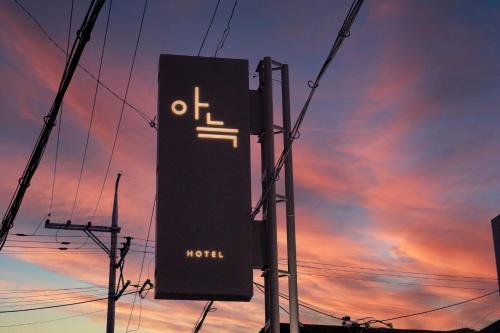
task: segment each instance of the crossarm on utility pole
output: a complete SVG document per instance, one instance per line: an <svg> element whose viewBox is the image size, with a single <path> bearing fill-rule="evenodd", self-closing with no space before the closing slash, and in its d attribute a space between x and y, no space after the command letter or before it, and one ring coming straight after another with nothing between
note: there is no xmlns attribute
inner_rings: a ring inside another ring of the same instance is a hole
<svg viewBox="0 0 500 333"><path fill-rule="evenodd" d="M119 232L121 228L116 228L104 226L98 226L92 225L90 221L85 225L76 224L72 224L70 220L65 223L53 223L49 221L51 220L46 220L45 224L45 228L49 229L68 230L73 230L84 231L92 241L94 241L99 247L105 251L108 257L111 253L110 249L92 232L112 232L114 231Z"/></svg>
<svg viewBox="0 0 500 333"><path fill-rule="evenodd" d="M84 230L85 234L92 240L103 250L107 253L108 257L109 256L111 255L111 251L96 235L92 233L92 231L85 229Z"/></svg>

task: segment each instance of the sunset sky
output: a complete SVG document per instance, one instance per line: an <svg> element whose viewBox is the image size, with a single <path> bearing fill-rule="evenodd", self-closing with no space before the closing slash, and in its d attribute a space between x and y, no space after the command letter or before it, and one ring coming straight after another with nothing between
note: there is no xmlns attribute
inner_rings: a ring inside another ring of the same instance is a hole
<svg viewBox="0 0 500 333"><path fill-rule="evenodd" d="M300 300L340 317L385 319L432 309L498 290L490 220L500 213L500 2L493 1L365 0L351 32L318 87L294 149L294 155ZM0 253L0 310L18 309L106 297L108 258L90 241L86 241L83 233L37 229L37 234L51 236L17 237L15 233L32 234L49 213L57 133L55 127L41 163L30 186L5 247ZM0 102L0 208L5 211L53 101L66 57L13 0L0 0ZM261 58L269 56L290 66L292 114L294 121L309 94L308 80L314 79L332 44L351 4L349 0L237 1L229 35L219 57L248 59L252 72ZM155 194L156 132L132 109L126 106L106 186L93 223L110 224L115 174L121 171L120 204L121 236L135 237L125 268L125 278L137 283ZM127 101L152 119L156 114L158 62L159 54L197 55L217 0L149 0ZM79 68L65 96L51 221L64 223L70 216L76 191L96 82ZM101 86L98 93L83 175L72 221L85 224L93 214L111 150L122 103ZM145 1L141 0L113 1L101 80L120 95L124 94ZM106 322L106 301L60 308L0 315L0 332L76 333L103 332ZM151 292L141 303L137 299L129 329L144 333L191 332L205 302L154 300ZM464 327L479 329L500 318L500 296L496 294L479 300L426 315L391 321L396 328L445 329ZM204 324L203 332L258 332L264 323L263 295L256 288L251 303L217 303ZM19 0L61 47L66 47L71 0ZM106 2L80 63L96 76L110 1ZM227 23L234 0L222 0L201 54L212 57ZM125 332L134 296L129 294L117 302L116 332ZM254 205L260 195L259 149L256 138L252 138L252 195ZM74 39L90 1L75 1L70 41ZM338 325L338 321L301 308L301 322ZM286 240L283 207L279 207L279 259L286 259ZM150 240L141 280L154 277L154 243ZM26 289L87 288L62 291L11 293ZM71 250L59 251L57 241L69 241ZM254 270L254 281L262 283L261 272ZM257 88L258 80L249 75L250 87ZM282 278L280 292L289 293ZM282 181L278 182L278 192L283 193ZM289 320L281 311L282 323Z"/></svg>

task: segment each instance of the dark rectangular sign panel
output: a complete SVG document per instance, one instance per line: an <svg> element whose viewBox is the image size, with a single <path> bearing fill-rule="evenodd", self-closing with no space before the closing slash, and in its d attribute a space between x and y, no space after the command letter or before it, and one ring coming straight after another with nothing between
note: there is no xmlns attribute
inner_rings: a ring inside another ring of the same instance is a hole
<svg viewBox="0 0 500 333"><path fill-rule="evenodd" d="M156 232L156 253L155 298L168 299L248 301L252 298L252 266L250 169L248 60L243 60L165 55L161 55L159 65L157 183L158 196Z"/></svg>
<svg viewBox="0 0 500 333"><path fill-rule="evenodd" d="M499 294L500 292L500 214L491 221L492 224L493 240L493 242L496 261L497 275L499 287Z"/></svg>

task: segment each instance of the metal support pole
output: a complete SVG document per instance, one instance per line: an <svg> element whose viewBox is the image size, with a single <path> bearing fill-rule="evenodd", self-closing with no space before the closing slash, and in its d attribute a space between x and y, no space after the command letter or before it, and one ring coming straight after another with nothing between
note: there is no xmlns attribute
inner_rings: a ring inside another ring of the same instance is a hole
<svg viewBox="0 0 500 333"><path fill-rule="evenodd" d="M262 191L265 191L266 160L265 141L265 131L259 133L259 141L258 141L261 145L260 158L261 156L261 175ZM263 278L264 276L264 294L265 316L265 324L264 329L267 333L266 325L267 327L270 323L270 305L269 292L267 288L265 287L269 285L268 273L267 275L264 269ZM262 62L258 66L259 76L259 90L263 90L265 85L264 76L262 73ZM267 202L265 201L262 206L263 212L263 216L267 209ZM267 239L263 242L267 245ZM266 254L265 262L267 262L267 256ZM262 109L264 109L264 105L261 105ZM263 91L259 92L263 95ZM267 249L263 252L267 253ZM264 226L267 228L267 224ZM267 229L266 233L267 236Z"/></svg>
<svg viewBox="0 0 500 333"><path fill-rule="evenodd" d="M271 181L272 185L263 212L266 225L266 248L267 264L265 284L266 299L268 300L270 309L266 309L266 314L270 315L270 323L271 333L280 333L279 304L278 266L277 253L277 236L276 201L276 191L274 181L271 177L273 173L275 160L274 151L274 131L273 108L272 77L272 61L270 57L265 57L260 68L260 74L263 79L263 99L264 121L264 140L263 145L265 160L265 176L263 180L263 188L264 190Z"/></svg>
<svg viewBox="0 0 500 333"><path fill-rule="evenodd" d="M110 255L109 277L108 292L108 303L107 324L106 333L114 333L115 315L116 289L116 270L117 248L117 241L118 219L118 187L121 174L119 173L116 180L115 187L114 201L113 205L112 218L112 225Z"/></svg>
<svg viewBox="0 0 500 333"><path fill-rule="evenodd" d="M290 151L285 161L284 167L285 179L286 213L288 268L289 274L288 278L289 292L289 303L290 333L299 333L299 318L298 299L297 276L296 247L295 224L294 190L293 175L293 171L292 148L290 147ZM284 149L286 150L290 145L291 127L290 105L289 86L289 78L288 65L284 64L281 68L282 96L283 122L283 129Z"/></svg>

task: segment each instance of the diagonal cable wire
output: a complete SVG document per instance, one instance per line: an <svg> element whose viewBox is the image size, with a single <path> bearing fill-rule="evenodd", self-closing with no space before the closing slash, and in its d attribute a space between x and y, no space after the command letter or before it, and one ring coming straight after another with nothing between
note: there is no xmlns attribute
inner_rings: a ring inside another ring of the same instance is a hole
<svg viewBox="0 0 500 333"><path fill-rule="evenodd" d="M308 84L311 89L307 99L290 133L290 138L287 145L286 144L271 175L266 175L266 180L267 184L256 205L251 215L253 221L260 211L264 202L268 197L273 185L276 181L295 140L299 137L299 130L315 92L324 74L328 68L336 54L340 48L344 39L350 35L350 29L356 17L363 2L363 0L354 0L331 49L314 82L309 80Z"/></svg>
<svg viewBox="0 0 500 333"><path fill-rule="evenodd" d="M88 316L97 313L105 311L103 310L98 310L94 311L88 312L62 317L52 319L39 321L35 321L22 323L6 325L0 325L0 328L7 328L14 327L27 326L43 324L58 321L66 320L78 317Z"/></svg>
<svg viewBox="0 0 500 333"><path fill-rule="evenodd" d="M113 0L111 0L110 3L107 16L104 36L100 58L96 84L90 116L87 134L84 149L80 171L77 186L75 195L70 215L68 220L72 220L73 215L75 208L78 196L82 178L88 147L94 116L97 98L98 93L99 89L99 83L101 75L104 55L105 51L107 38L110 19L111 12L112 10Z"/></svg>
<svg viewBox="0 0 500 333"><path fill-rule="evenodd" d="M157 202L157 196L155 193L155 197L151 214L146 241L144 248L142 260L137 285L137 290L139 287L140 283L144 266L147 249L149 240L152 223ZM129 328L132 316L134 309L137 296L137 294L135 294L127 324L126 332L129 332ZM140 318L139 320L139 325L137 329L131 331L135 331L139 329L140 325ZM141 307L140 312L142 315L142 300L141 303Z"/></svg>
<svg viewBox="0 0 500 333"><path fill-rule="evenodd" d="M312 311L329 317L338 320L342 321L344 319L329 313L319 310L308 304L302 301L299 301L299 306L306 308ZM279 293L279 297L289 300L289 296L283 293ZM260 284L261 283L254 282L254 285L258 287L260 291L260 288L265 289L264 285Z"/></svg>
<svg viewBox="0 0 500 333"><path fill-rule="evenodd" d="M218 0L215 8L212 15L211 20L208 26L205 34L199 49L197 56L200 56L202 50L209 32L211 28L215 17L220 3L220 0Z"/></svg>
<svg viewBox="0 0 500 333"><path fill-rule="evenodd" d="M55 191L55 186L57 167L59 151L60 136L62 120L62 113L63 109L61 103L61 111L59 116L59 120L58 127L56 143L55 158L54 166L53 171L52 184L50 202L49 208L48 217L50 217L52 212L54 195ZM68 54L72 24L73 13L74 7L74 0L72 0L71 3L70 16L68 32L68 35L66 51L66 64L68 60ZM14 1L20 5L16 0Z"/></svg>
<svg viewBox="0 0 500 333"><path fill-rule="evenodd" d="M383 322L390 321L417 316L426 314L434 312L453 307L468 303L473 301L487 297L491 295L499 292L498 288L497 290L469 299L459 302L455 303L429 310L410 314L385 319L381 320Z"/></svg>
<svg viewBox="0 0 500 333"><path fill-rule="evenodd" d="M107 91L113 96L120 101L125 103L129 107L137 113L142 119L146 121L151 128L157 129L155 118L151 118L144 112L139 109L128 102L122 97L107 85L103 82L97 79L97 77L84 66L78 63L78 67L91 78L103 87ZM37 27L53 45L63 53L67 55L67 52L47 31L31 12L18 1L20 0L12 0L34 23Z"/></svg>
<svg viewBox="0 0 500 333"><path fill-rule="evenodd" d="M223 48L227 39L231 28L230 25L236 8L238 1L239 0L235 0L233 5L232 10L227 23L220 40L218 44L214 53L214 57L217 57L217 53Z"/></svg>
<svg viewBox="0 0 500 333"><path fill-rule="evenodd" d="M55 159L53 171L52 188L51 193L50 206L49 211L47 217L50 218L52 213L54 195L55 191L55 187L57 168L59 151L60 143L60 136L62 128L63 114L63 107L64 101L62 101L60 109L58 126L56 144ZM71 4L70 15L68 30L66 50L66 63L68 62L69 54L70 42L72 26L73 17L74 9L74 0L71 0ZM55 235L56 242L58 240L58 230Z"/></svg>
<svg viewBox="0 0 500 333"><path fill-rule="evenodd" d="M93 220L97 211L99 204L101 200L105 184L107 180L117 141L123 118L126 101L128 94L132 75L134 67L138 49L139 44L141 37L142 31L148 0L145 0L138 34L133 55L131 66L129 72L125 93L122 105L119 119L117 127L114 138L109 160L107 166L105 174L104 180L101 187L96 205L94 210L92 214L91 220Z"/></svg>
<svg viewBox="0 0 500 333"><path fill-rule="evenodd" d="M212 300L213 301L208 301L204 307L193 329L192 333L197 333L200 331L208 313L211 312L214 301Z"/></svg>
<svg viewBox="0 0 500 333"><path fill-rule="evenodd" d="M0 314L9 313L27 312L32 311L48 309L56 308L65 307L82 304L95 302L109 299L109 295L108 297L105 297L88 300L76 302L46 306L30 308L17 309L13 310L2 310L1 309ZM122 294L122 296L129 295L130 295L137 292L138 291L132 291L134 292L130 292Z"/></svg>

